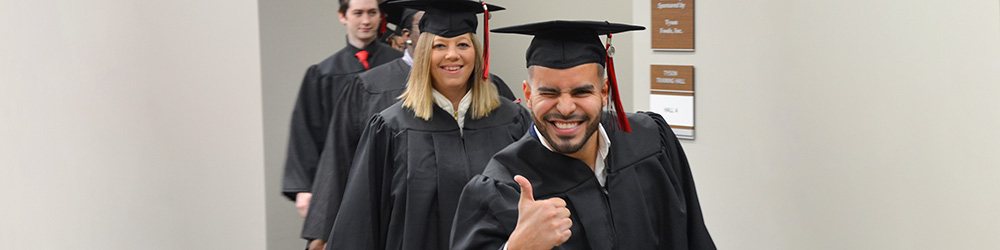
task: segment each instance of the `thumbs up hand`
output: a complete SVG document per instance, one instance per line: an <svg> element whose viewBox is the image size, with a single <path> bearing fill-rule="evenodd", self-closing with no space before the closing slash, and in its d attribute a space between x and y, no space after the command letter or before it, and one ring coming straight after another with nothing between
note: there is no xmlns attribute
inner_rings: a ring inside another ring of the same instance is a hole
<svg viewBox="0 0 1000 250"><path fill-rule="evenodd" d="M538 201L534 200L531 184L525 177L518 175L513 178L521 186L521 194L518 206L518 219L517 224L507 243L507 250L543 249L547 250L560 245L568 240L571 235L572 220L569 218L570 212L562 198L552 198Z"/></svg>

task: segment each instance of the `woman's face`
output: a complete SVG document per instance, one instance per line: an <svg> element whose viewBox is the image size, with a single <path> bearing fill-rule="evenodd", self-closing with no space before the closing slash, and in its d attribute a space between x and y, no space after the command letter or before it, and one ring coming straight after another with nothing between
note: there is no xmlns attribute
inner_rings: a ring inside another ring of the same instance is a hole
<svg viewBox="0 0 1000 250"><path fill-rule="evenodd" d="M456 88L467 87L468 80L475 66L475 58L476 50L471 39L471 34L468 33L450 38L446 38L438 36L435 37L431 46L431 76L433 80L434 87L439 90L443 88Z"/></svg>

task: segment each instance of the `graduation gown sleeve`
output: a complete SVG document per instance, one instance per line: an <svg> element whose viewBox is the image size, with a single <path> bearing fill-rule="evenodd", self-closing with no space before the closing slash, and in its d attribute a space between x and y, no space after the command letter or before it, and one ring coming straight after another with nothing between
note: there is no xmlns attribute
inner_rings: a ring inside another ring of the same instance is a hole
<svg viewBox="0 0 1000 250"><path fill-rule="evenodd" d="M324 109L322 104L321 73L318 65L313 65L307 71L301 84L292 115L289 136L288 148L284 173L282 193L291 200L295 200L296 194L300 192L310 192L315 174L319 151L322 146L315 138L325 132L317 130L325 126Z"/></svg>
<svg viewBox="0 0 1000 250"><path fill-rule="evenodd" d="M321 154L314 182L312 199L301 236L308 239L325 239L329 234L339 209L357 145L370 117L398 101L397 97L405 90L405 81L410 69L400 58L356 76L344 89L333 109L332 116L327 133L326 143Z"/></svg>
<svg viewBox="0 0 1000 250"><path fill-rule="evenodd" d="M391 204L388 190L391 186L391 181L372 181L368 184L350 185L344 192L352 195L353 200L348 207L343 207L333 215L337 216L359 216L372 219L371 221L355 220L339 220L335 221L337 227L352 228L338 233L339 237L367 240L351 240L349 248L342 248L334 247L343 242L334 238L330 238L326 249L377 249L382 248L385 238L371 236L378 235L385 236L377 225L385 225L390 218L380 217L397 204ZM381 115L375 115L361 136L362 140L359 142L353 165L358 167L349 172L351 180L363 181L374 180L384 180L392 177L395 172L391 161L393 157L391 150L393 143L406 143L393 141L391 129Z"/></svg>
<svg viewBox="0 0 1000 250"><path fill-rule="evenodd" d="M309 68L303 80L292 115L282 192L289 199L294 200L297 192L311 192L320 155L325 144L326 134L331 118L331 114L334 104L341 102L337 98L342 92L347 83L352 80L355 75L365 70L354 54L360 50L351 46L347 46L323 61ZM374 67L385 63L402 56L402 53L379 43L372 43L364 49L372 53L369 59L370 64Z"/></svg>
<svg viewBox="0 0 1000 250"><path fill-rule="evenodd" d="M658 129L660 135L662 150L665 154L661 161L665 161L663 165L665 171L673 173L676 177L676 186L682 198L684 207L684 224L675 223L671 225L671 232L684 232L680 234L675 234L672 242L685 242L687 249L717 249L704 222L704 218L696 190L691 169L680 142L666 121L659 114L651 112L641 112L636 115L644 115L649 116ZM686 247L678 243L674 248Z"/></svg>
<svg viewBox="0 0 1000 250"><path fill-rule="evenodd" d="M516 219L518 215L518 200L513 198L519 197L519 192L515 191L510 187L503 187L501 183L493 181L486 177L479 175L469 181L465 188L459 201L459 208L454 221L451 238L451 249L501 249L509 236L513 231L512 225L516 225Z"/></svg>
<svg viewBox="0 0 1000 250"><path fill-rule="evenodd" d="M320 156L326 141L328 127L331 120L332 108L339 101L335 98L340 95L348 81L354 77L356 73L332 74L323 74L318 66L313 66L308 70L300 90L293 112L291 122L283 188L283 192L289 199L294 200L297 192L311 192Z"/></svg>
<svg viewBox="0 0 1000 250"><path fill-rule="evenodd" d="M342 101L334 105L334 110L330 119L325 142L316 167L315 177L312 189L313 193L301 236L306 239L325 239L329 232L338 209L347 177L347 173L359 139L362 131L355 120L362 116L361 112L350 112L362 104L357 100L365 98L359 90L359 80L356 76L353 82L346 88L340 97Z"/></svg>

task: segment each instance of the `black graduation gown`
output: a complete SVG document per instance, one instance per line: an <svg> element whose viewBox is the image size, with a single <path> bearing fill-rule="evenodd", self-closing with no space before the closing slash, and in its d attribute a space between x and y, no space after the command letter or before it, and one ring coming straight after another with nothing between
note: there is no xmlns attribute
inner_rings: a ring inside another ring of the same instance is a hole
<svg viewBox="0 0 1000 250"><path fill-rule="evenodd" d="M363 66L354 55L361 50L349 45L319 63L309 67L302 81L292 115L282 191L284 195L293 201L298 192L310 192L316 172L316 165L326 138L326 133L331 116L332 108L347 81L352 80L354 75L365 70ZM378 42L373 42L363 49L370 52L368 60L371 68L385 63L402 56L401 52Z"/></svg>
<svg viewBox="0 0 1000 250"><path fill-rule="evenodd" d="M680 144L662 117L653 113L628 114L632 133L608 130L611 146L607 161L607 194L600 185L591 169L581 161L546 149L531 132L493 157L482 175L472 178L463 191L454 223L451 249L500 249L516 226L520 188L512 177L519 174L526 177L532 184L536 200L559 197L566 201L571 212L572 235L568 241L554 249L716 249L705 226L688 163Z"/></svg>
<svg viewBox="0 0 1000 250"><path fill-rule="evenodd" d="M320 157L312 190L313 195L301 235L304 239L326 239L330 234L342 197L348 174L358 141L367 124L369 118L398 101L398 97L406 90L406 84L411 68L401 57L380 66L359 74L346 86L334 107L327 133L326 143ZM491 79L502 97L513 99L513 93L499 76L491 75Z"/></svg>
<svg viewBox="0 0 1000 250"><path fill-rule="evenodd" d="M334 106L333 116L328 127L326 143L320 157L313 188L313 194L301 236L306 239L325 239L329 236L347 177L349 167L336 167L350 164L353 158L356 146L368 118L394 103L398 101L397 97L405 91L405 83L411 67L400 58L360 74L345 88L339 99L343 101Z"/></svg>
<svg viewBox="0 0 1000 250"><path fill-rule="evenodd" d="M527 110L505 98L501 98L501 106L484 118L474 119L467 113L463 136L460 132L457 123L449 113L436 106L431 120L425 121L415 116L412 110L403 108L399 102L372 117L359 143L340 208L327 244L327 249L448 249L452 220L461 190L471 177L481 172L492 155L518 139L530 125L530 116Z"/></svg>

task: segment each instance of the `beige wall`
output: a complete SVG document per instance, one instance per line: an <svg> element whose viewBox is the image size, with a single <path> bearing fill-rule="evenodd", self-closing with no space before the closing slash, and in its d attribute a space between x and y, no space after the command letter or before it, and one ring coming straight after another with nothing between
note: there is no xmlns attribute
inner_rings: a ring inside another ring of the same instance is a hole
<svg viewBox="0 0 1000 250"><path fill-rule="evenodd" d="M708 226L721 249L1000 249L1000 215L995 208L1000 207L1000 156L1000 110L1000 83L1000 4L996 1L785 1L768 0L762 1L697 1L696 6L696 53L649 53L649 31L635 35L635 108L648 109L649 64L695 65L697 140L684 142L696 178ZM634 22L649 26L650 1L634 1Z"/></svg>
<svg viewBox="0 0 1000 250"><path fill-rule="evenodd" d="M154 1L102 0L94 1L0 1L0 105L0 196L4 200L0 210L0 249L264 249L265 234L260 66L256 3L241 1Z"/></svg>

